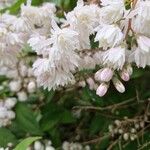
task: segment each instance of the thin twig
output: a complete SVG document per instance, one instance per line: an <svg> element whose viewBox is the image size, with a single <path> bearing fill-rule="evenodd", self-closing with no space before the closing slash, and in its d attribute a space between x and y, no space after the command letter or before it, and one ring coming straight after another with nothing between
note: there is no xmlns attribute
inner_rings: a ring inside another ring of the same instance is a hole
<svg viewBox="0 0 150 150"><path fill-rule="evenodd" d="M104 107L100 107L88 106L77 106L73 107L73 109L77 109L88 110L97 110L101 111L106 110L115 109L125 104L135 101L135 98L131 98L131 99L124 101L120 103L115 104L108 106Z"/></svg>

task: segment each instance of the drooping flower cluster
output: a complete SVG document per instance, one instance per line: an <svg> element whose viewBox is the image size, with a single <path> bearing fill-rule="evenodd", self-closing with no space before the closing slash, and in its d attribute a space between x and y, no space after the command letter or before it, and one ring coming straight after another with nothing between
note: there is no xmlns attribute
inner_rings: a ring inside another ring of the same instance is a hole
<svg viewBox="0 0 150 150"><path fill-rule="evenodd" d="M5 100L0 100L0 127L3 127L8 125L12 122L10 121L15 118L15 112L12 110L15 105L17 101L17 99L15 98L10 98L12 97L8 98Z"/></svg>
<svg viewBox="0 0 150 150"><path fill-rule="evenodd" d="M99 96L105 96L111 82L112 82L117 90L122 93L125 91L125 87L120 80L128 81L132 73L132 65L136 64L137 67L145 67L150 64L150 34L149 30L150 18L150 0L135 0L130 2L130 5L126 6L125 0L101 0L101 3L93 4L84 4L84 0L78 0L77 5L71 12L65 13L65 19L62 21L56 17L55 12L57 11L54 5L50 3L44 4L43 6L37 7L31 6L31 1L28 0L26 5L22 5L20 15L18 18L7 14L1 15L0 28L1 26L0 35L0 41L1 47L0 51L2 58L1 60L3 64L8 64L7 61L11 61L11 58L15 58L14 55L18 57L18 53L24 45L28 43L37 55L37 60L34 62L33 67L34 74L37 79L37 84L50 90L76 83L78 80L76 74L82 70L99 68L95 73L94 77L89 77L85 79L87 84L90 85L90 89L94 89Z"/></svg>

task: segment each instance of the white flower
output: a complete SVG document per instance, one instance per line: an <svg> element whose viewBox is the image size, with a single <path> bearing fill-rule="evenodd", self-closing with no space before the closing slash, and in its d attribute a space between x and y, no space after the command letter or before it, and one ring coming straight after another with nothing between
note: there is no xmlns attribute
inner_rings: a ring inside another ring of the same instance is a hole
<svg viewBox="0 0 150 150"><path fill-rule="evenodd" d="M72 29L73 29L79 33L80 43L81 49L85 49L90 48L90 43L89 36L94 32L94 28L98 22L98 10L99 10L98 6L93 4L94 5L86 5L84 6L83 0L78 0L77 6L75 7L73 11L72 11L67 14L66 15L67 21Z"/></svg>
<svg viewBox="0 0 150 150"><path fill-rule="evenodd" d="M144 53L140 50L142 49L136 48L136 50L132 52L132 53L129 57L129 62L135 62L138 67L142 67L144 68L147 66L145 65L150 65L150 53Z"/></svg>
<svg viewBox="0 0 150 150"><path fill-rule="evenodd" d="M100 14L101 20L103 23L107 23L109 24L114 23L120 20L123 16L125 10L124 1L124 0L101 0L102 3L100 4L103 6L100 11Z"/></svg>
<svg viewBox="0 0 150 150"><path fill-rule="evenodd" d="M34 34L34 36L33 34L29 40L28 39L28 44L32 47L33 51L34 49L38 55L48 56L47 55L49 54L50 50L50 42L48 38L47 40L45 36L42 36L38 34Z"/></svg>
<svg viewBox="0 0 150 150"><path fill-rule="evenodd" d="M141 48L141 52L146 53L150 53L150 38L149 38L145 36L140 36L137 38L137 41L138 45L140 50Z"/></svg>
<svg viewBox="0 0 150 150"><path fill-rule="evenodd" d="M149 26L150 22L150 1L148 0L144 1L138 1L137 6L136 4L136 9L134 11L134 17L132 19L132 26L133 30L137 32L138 33L139 33L143 34L147 36L150 36Z"/></svg>
<svg viewBox="0 0 150 150"><path fill-rule="evenodd" d="M78 34L74 31L70 29L66 28L60 29L54 21L52 21L52 26L53 28L51 32L52 34L50 40L49 38L49 43L52 47L50 49L48 58L39 59L35 62L33 66L35 75L37 78L38 83L46 88L47 86L50 91L51 88L56 89L56 87L61 86L68 85L66 84L74 82L74 78L72 74L79 65L79 61L80 59L76 52L75 52L79 47Z"/></svg>
<svg viewBox="0 0 150 150"><path fill-rule="evenodd" d="M105 49L109 47L113 47L118 45L122 42L123 38L123 34L120 29L117 25L104 25L103 27L99 26L100 27L96 28L97 33L95 39L95 41L99 41L99 47L103 47Z"/></svg>
<svg viewBox="0 0 150 150"><path fill-rule="evenodd" d="M144 69L146 65L150 65L150 38L143 36L139 36L137 39L138 46L139 47L135 48L136 49L132 51L129 57L129 62L135 62L138 67L143 67Z"/></svg>
<svg viewBox="0 0 150 150"><path fill-rule="evenodd" d="M111 67L115 69L122 69L123 66L125 62L125 47L119 46L120 47L115 47L108 50L104 52L103 53L103 64L109 67Z"/></svg>
<svg viewBox="0 0 150 150"><path fill-rule="evenodd" d="M35 24L36 25L40 27L43 26L47 28L51 27L50 26L50 22L53 17L54 17L54 13L56 9L55 10L55 5L51 4L46 4L40 7L35 7L30 5L32 4L28 3L26 4L28 5L22 5L21 8L21 17L26 19L27 22L28 20L27 24L29 24L33 29Z"/></svg>

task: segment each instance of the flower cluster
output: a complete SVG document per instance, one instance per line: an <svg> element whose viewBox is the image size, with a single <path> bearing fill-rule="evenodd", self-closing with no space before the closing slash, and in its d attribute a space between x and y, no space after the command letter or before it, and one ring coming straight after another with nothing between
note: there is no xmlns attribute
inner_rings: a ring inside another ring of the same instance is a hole
<svg viewBox="0 0 150 150"><path fill-rule="evenodd" d="M66 141L66 142L63 143L62 148L64 150L90 150L90 146L86 145L87 146L83 146L79 143L70 143Z"/></svg>
<svg viewBox="0 0 150 150"><path fill-rule="evenodd" d="M28 150L34 149L35 150L54 150L56 149L52 146L52 142L50 140L46 141L48 140L43 141L45 140L41 141L38 141L34 142L33 146L29 147Z"/></svg>
<svg viewBox="0 0 150 150"><path fill-rule="evenodd" d="M0 9L2 9L10 6L14 1L15 0L1 0L0 3Z"/></svg>
<svg viewBox="0 0 150 150"><path fill-rule="evenodd" d="M6 126L10 124L12 119L16 118L15 117L15 114L13 110L12 110L16 103L17 103L17 99L15 98L10 98L12 97L8 98L5 100L0 100L0 127Z"/></svg>
<svg viewBox="0 0 150 150"><path fill-rule="evenodd" d="M34 62L33 67L34 74L37 79L37 84L49 89L57 89L61 87L77 83L76 74L82 70L93 69L100 68L96 71L95 75L87 79L87 83L93 84L94 88L89 88L96 90L97 95L104 96L109 88L111 81L117 90L122 93L126 90L121 80L128 81L133 72L132 67L135 63L137 67L145 67L150 64L150 34L149 30L150 16L150 0L137 0L131 1L129 6L126 6L125 0L101 0L101 3L93 4L84 4L84 0L78 0L77 5L71 12L65 13L65 19L62 20L57 18L55 14L56 10L55 6L51 3L47 3L42 6L38 7L31 6L31 0L28 0L26 5L22 5L20 15L17 17L7 14L3 14L0 19L0 43L1 47L0 52L1 64L7 65L16 60L14 58L18 57L22 47L27 44L31 46L33 51L37 53L37 60ZM93 45L97 45L94 49ZM34 86L32 82L30 86Z"/></svg>

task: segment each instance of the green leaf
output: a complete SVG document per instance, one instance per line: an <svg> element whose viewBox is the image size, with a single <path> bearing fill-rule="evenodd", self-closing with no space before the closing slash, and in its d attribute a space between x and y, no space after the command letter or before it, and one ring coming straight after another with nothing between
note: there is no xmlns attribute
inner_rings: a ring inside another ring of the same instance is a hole
<svg viewBox="0 0 150 150"><path fill-rule="evenodd" d="M30 108L25 105L27 104L18 103L16 107L16 121L19 125L22 130L26 132L31 134L32 135L40 135L42 134L40 130L38 122L36 121L36 117L33 113L33 112Z"/></svg>
<svg viewBox="0 0 150 150"><path fill-rule="evenodd" d="M62 107L61 107L57 105L52 103L49 103L43 107L42 110L42 114L43 116L40 122L42 130L45 131L49 130L50 129L51 129L58 124L61 118Z"/></svg>
<svg viewBox="0 0 150 150"><path fill-rule="evenodd" d="M35 141L41 139L41 137L30 137L25 139L20 143L18 144L14 150L26 150L28 147L29 146Z"/></svg>
<svg viewBox="0 0 150 150"><path fill-rule="evenodd" d="M16 139L15 135L12 134L12 132L5 128L0 128L0 147L6 147L8 143L16 143Z"/></svg>
<svg viewBox="0 0 150 150"><path fill-rule="evenodd" d="M67 124L68 123L74 123L76 121L71 112L66 110L62 113L61 118L61 123Z"/></svg>

